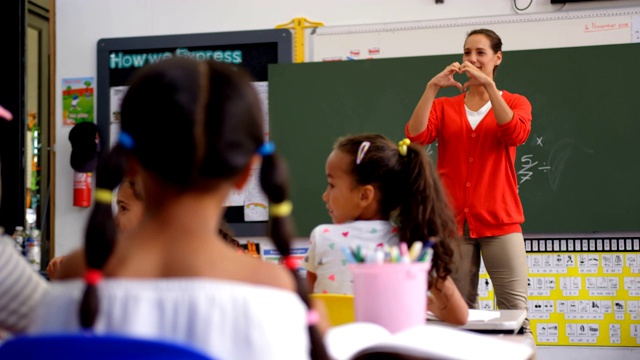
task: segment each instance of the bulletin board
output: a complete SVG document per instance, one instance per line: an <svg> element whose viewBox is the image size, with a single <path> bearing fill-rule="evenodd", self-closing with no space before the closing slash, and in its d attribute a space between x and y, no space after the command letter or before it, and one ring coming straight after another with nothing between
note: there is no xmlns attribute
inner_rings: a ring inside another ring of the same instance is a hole
<svg viewBox="0 0 640 360"><path fill-rule="evenodd" d="M119 117L120 103L127 89L127 81L136 70L146 65L174 56L190 57L199 60L212 60L228 63L245 69L252 75L255 87L262 101L265 124L265 140L269 139L268 98L269 75L268 64L292 63L292 33L286 29L271 29L265 30L137 37L102 39L97 42L97 90L97 122L102 144L111 146L116 142L119 129ZM267 232L268 204L257 180L259 169L254 169L249 184L243 191L232 194L228 200L225 218L236 236L265 236Z"/></svg>

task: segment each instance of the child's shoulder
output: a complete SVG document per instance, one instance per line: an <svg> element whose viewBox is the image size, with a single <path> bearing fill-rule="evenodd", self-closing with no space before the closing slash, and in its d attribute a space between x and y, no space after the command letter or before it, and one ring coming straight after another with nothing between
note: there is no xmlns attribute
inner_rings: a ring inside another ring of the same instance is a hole
<svg viewBox="0 0 640 360"><path fill-rule="evenodd" d="M312 231L312 237L332 236L339 235L346 237L351 233L365 233L369 234L386 233L395 233L395 228L393 224L388 221L382 220L360 220L339 224L322 224L315 227Z"/></svg>
<svg viewBox="0 0 640 360"><path fill-rule="evenodd" d="M320 224L315 227L312 231L312 233L326 233L337 230L347 228L347 224Z"/></svg>
<svg viewBox="0 0 640 360"><path fill-rule="evenodd" d="M264 285L291 291L296 291L296 283L292 273L283 266L278 265L248 256L244 254L238 254L234 259L235 264L239 265L236 269L233 280L237 280L260 285Z"/></svg>

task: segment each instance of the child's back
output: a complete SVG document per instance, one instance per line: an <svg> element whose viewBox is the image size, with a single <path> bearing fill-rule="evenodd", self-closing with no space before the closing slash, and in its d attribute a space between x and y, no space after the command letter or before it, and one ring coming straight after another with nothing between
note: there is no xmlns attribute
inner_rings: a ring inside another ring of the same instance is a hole
<svg viewBox="0 0 640 360"><path fill-rule="evenodd" d="M285 269L239 253L228 244L216 241L212 238L196 241L186 232L179 242L157 233L168 228L148 222L121 242L132 246L119 246L103 272L108 278L99 283L100 312L93 327L95 333L116 333L181 342L194 346L218 358L225 359L261 358L276 359L306 357L309 352L309 341L307 331L307 308L296 293L294 280ZM52 288L44 298L32 330L39 332L81 331L78 309L85 285L82 280L54 282Z"/></svg>
<svg viewBox="0 0 640 360"><path fill-rule="evenodd" d="M188 278L140 279L123 278L105 279L99 286L99 293L101 310L93 329L94 333L116 333L145 338L164 339L191 345L221 359L274 359L307 358L309 351L306 317L307 309L296 293L269 286L258 286L236 281L190 277ZM56 282L44 298L37 315L38 321L31 327L37 332L76 332L81 330L78 315L78 307L85 285L80 279Z"/></svg>

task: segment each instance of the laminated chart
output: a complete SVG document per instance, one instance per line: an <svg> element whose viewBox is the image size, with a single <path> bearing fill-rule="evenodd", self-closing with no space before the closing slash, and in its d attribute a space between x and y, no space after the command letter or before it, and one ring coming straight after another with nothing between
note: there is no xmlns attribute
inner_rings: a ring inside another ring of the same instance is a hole
<svg viewBox="0 0 640 360"><path fill-rule="evenodd" d="M497 306L495 302L493 286L489 274L488 274L483 261L481 260L480 268L479 271L480 277L478 285L478 308L482 310L493 310L497 308Z"/></svg>
<svg viewBox="0 0 640 360"><path fill-rule="evenodd" d="M537 344L542 345L619 346L640 346L640 239L636 237L612 238L552 239L525 239L529 271L528 285L529 293L528 310L532 328Z"/></svg>
<svg viewBox="0 0 640 360"><path fill-rule="evenodd" d="M528 316L537 345L580 346L640 346L640 238L636 236L627 237L564 239L525 239L528 267ZM478 290L478 308L485 310L497 309L492 282L482 262Z"/></svg>

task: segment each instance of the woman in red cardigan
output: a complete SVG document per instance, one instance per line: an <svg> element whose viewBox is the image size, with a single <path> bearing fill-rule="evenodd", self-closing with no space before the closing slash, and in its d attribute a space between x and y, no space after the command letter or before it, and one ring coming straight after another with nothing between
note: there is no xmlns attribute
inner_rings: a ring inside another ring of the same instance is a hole
<svg viewBox="0 0 640 360"><path fill-rule="evenodd" d="M424 145L438 140L438 172L448 192L460 232L464 235L464 243L460 249L460 264L452 277L470 307L477 307L480 254L492 280L499 309L527 309L527 264L521 225L524 220L523 209L519 198L515 166L516 146L524 144L531 130L531 105L524 96L499 90L494 81L495 71L503 59L501 38L488 28L470 31L465 42L462 63L454 62L430 80L405 129L408 138ZM462 92L459 96L435 98L439 89L454 86ZM454 74L465 74L469 80L463 84L454 79ZM524 331L530 332L528 319L524 325Z"/></svg>

